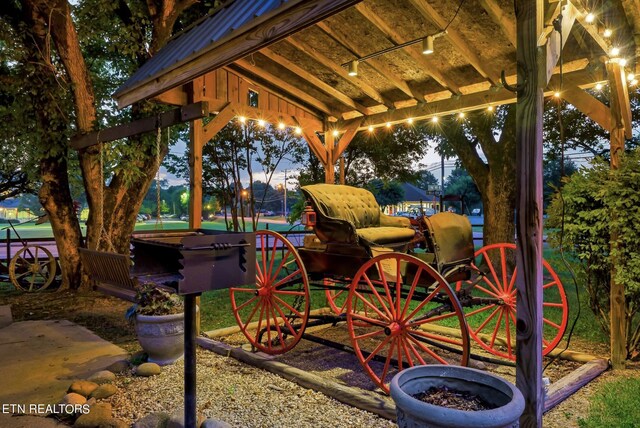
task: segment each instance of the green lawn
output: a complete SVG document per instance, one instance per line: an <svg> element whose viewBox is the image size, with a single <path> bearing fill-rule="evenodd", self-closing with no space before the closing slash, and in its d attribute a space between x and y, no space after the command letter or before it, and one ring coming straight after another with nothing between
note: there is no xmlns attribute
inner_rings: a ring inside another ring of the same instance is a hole
<svg viewBox="0 0 640 428"><path fill-rule="evenodd" d="M591 404L588 416L578 421L580 426L584 428L637 428L640 424L640 406L638 406L638 397L640 397L640 377L626 377L599 385L590 400Z"/></svg>

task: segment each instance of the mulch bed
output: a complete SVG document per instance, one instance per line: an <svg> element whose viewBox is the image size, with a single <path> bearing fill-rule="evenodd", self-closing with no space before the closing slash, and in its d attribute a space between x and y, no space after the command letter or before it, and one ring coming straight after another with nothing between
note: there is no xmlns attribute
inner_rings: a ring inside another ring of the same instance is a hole
<svg viewBox="0 0 640 428"><path fill-rule="evenodd" d="M434 405L464 411L470 411L489 410L496 407L485 401L477 395L466 392L462 392L450 389L445 386L439 387L431 387L426 391L413 395L413 397L423 402Z"/></svg>

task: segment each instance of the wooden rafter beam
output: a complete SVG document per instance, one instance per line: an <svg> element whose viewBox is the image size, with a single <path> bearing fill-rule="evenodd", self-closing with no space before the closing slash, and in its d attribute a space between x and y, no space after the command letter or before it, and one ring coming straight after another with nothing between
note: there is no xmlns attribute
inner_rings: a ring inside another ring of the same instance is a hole
<svg viewBox="0 0 640 428"><path fill-rule="evenodd" d="M233 119L236 115L232 108L231 102L221 109L219 113L205 125L203 126L202 139L205 143L212 139L217 133Z"/></svg>
<svg viewBox="0 0 640 428"><path fill-rule="evenodd" d="M274 52L270 48L265 48L259 52L274 62L294 73L306 81L311 85L331 96L346 106L358 111L365 115L370 114L370 110L366 107L352 99L332 86L326 83L311 73L284 57Z"/></svg>
<svg viewBox="0 0 640 428"><path fill-rule="evenodd" d="M571 104L588 117L600 125L604 129L610 133L611 127L611 121L609 108L597 99L582 89L577 86L565 83L565 85L562 91L562 98Z"/></svg>
<svg viewBox="0 0 640 428"><path fill-rule="evenodd" d="M345 132L339 138L338 142L333 149L332 159L338 159L342 154L349 144L357 132L364 118L358 118L344 124L341 130Z"/></svg>
<svg viewBox="0 0 640 428"><path fill-rule="evenodd" d="M309 45L296 38L290 37L287 40L292 46L309 56L341 77L362 91L367 96L379 103L384 105L389 108L393 108L393 102L390 100L384 97L375 89L357 77L349 76L347 70L335 63L330 59L313 48Z"/></svg>
<svg viewBox="0 0 640 428"><path fill-rule="evenodd" d="M546 82L548 82L552 75L560 57L562 51L569 37L572 28L579 13L577 9L569 3L562 8L561 13L562 13L561 32L553 30L548 36L546 44ZM560 8L556 9L560 11Z"/></svg>
<svg viewBox="0 0 640 428"><path fill-rule="evenodd" d="M235 62L235 64L244 70L249 72L306 103L310 106L330 116L340 116L340 114L327 104L314 98L306 93L301 89L266 71L252 64L245 59L240 59Z"/></svg>
<svg viewBox="0 0 640 428"><path fill-rule="evenodd" d="M127 123L73 137L70 142L70 146L77 150L83 149L100 143L112 141L156 130L158 128L164 128L181 123L196 120L209 115L209 105L205 102L197 102L183 107L170 110L157 116L140 119Z"/></svg>
<svg viewBox="0 0 640 428"><path fill-rule="evenodd" d="M375 58L371 58L366 61L366 64L370 66L382 76L388 80L397 88L413 99L417 100L422 98L419 94L415 94L406 82L398 76L388 67L381 61ZM365 56L367 54L360 51L349 38L337 32L325 22L320 22L315 25L348 50L358 58Z"/></svg>
<svg viewBox="0 0 640 428"><path fill-rule="evenodd" d="M594 23L590 23L586 22L586 17L588 13L582 5L582 3L575 0L569 0L578 13L576 18L581 25L584 29L591 37L601 48L608 56L610 48L609 43L598 31L598 27Z"/></svg>
<svg viewBox="0 0 640 428"><path fill-rule="evenodd" d="M490 81L493 85L497 85L500 81L498 72L495 71L492 66L482 61L477 53L470 48L470 43L462 37L458 31L452 28L448 28L445 36L462 56L470 63L479 74ZM442 32L447 26L448 22L425 0L410 0L410 2L420 13L424 17L432 21Z"/></svg>
<svg viewBox="0 0 640 428"><path fill-rule="evenodd" d="M182 85L164 92L153 98L153 100L162 103L172 105L184 105L188 104L188 96Z"/></svg>
<svg viewBox="0 0 640 428"><path fill-rule="evenodd" d="M405 123L408 118L412 118L416 121L430 119L436 116L445 116L463 112L485 109L489 106L493 106L516 103L516 94L502 88L497 91L493 89L434 102L377 114L365 117L362 126L357 130L364 130L370 126L377 127L383 126L387 123L395 124ZM581 88L589 88L606 81L604 77L586 70L582 70L564 74L564 78ZM559 75L554 75L550 81L544 93L545 96L552 96L559 86L560 80ZM342 126L339 121L338 127Z"/></svg>
<svg viewBox="0 0 640 428"><path fill-rule="evenodd" d="M434 62L426 58L419 49L414 46L409 46L404 51L427 73L437 82L442 86L450 91L454 94L460 94L459 86L450 79L442 74L437 68ZM400 44L407 41L388 23L377 15L367 6L363 3L358 3L355 7L358 12L381 31L387 37L395 44Z"/></svg>
<svg viewBox="0 0 640 428"><path fill-rule="evenodd" d="M497 23L507 38L507 39L515 48L516 44L516 28L515 21L505 14L502 8L497 4L495 0L478 0L481 5L489 15L495 23Z"/></svg>

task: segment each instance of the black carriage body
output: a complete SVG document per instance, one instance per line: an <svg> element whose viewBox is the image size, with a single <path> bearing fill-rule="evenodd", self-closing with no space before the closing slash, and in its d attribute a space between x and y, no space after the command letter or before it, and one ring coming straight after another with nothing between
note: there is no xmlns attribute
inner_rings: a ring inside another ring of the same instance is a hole
<svg viewBox="0 0 640 428"><path fill-rule="evenodd" d="M134 234L131 240L133 247L132 253L134 265L131 272L143 282L146 276L157 278L165 275L173 280L179 294L196 294L208 291L255 283L255 233L236 233L202 229L196 230L147 232Z"/></svg>

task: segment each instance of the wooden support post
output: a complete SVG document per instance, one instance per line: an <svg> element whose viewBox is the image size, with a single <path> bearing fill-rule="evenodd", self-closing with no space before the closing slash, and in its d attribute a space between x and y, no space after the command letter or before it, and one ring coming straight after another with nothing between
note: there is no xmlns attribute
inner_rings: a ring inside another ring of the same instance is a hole
<svg viewBox="0 0 640 428"><path fill-rule="evenodd" d="M345 167L344 156L341 155L339 161L339 171L340 175L339 179L340 184L343 185L345 184Z"/></svg>
<svg viewBox="0 0 640 428"><path fill-rule="evenodd" d="M628 108L628 97L619 91L626 91L623 75L624 71L618 62L611 61L607 64L610 92L610 111L611 115L610 148L611 170L619 169L620 155L624 152L625 136L625 118L623 112ZM613 369L624 369L626 358L626 338L625 301L624 284L618 282L615 278L618 261L612 258L611 263L610 298L610 332L611 360ZM618 244L619 230L612 229L610 235L611 248L613 252ZM618 214L615 210L610 214L613 219Z"/></svg>
<svg viewBox="0 0 640 428"><path fill-rule="evenodd" d="M537 40L542 31L544 14L544 0L516 0L517 38L517 67L525 72L519 76L518 83L516 129L517 159L517 197L516 234L517 242L516 261L519 274L516 281L517 291L517 310L516 331L517 339L516 362L516 385L525 397L525 410L519 421L522 427L541 427L544 403L544 396L542 380L542 237L542 131L543 91L546 84L546 49L537 49Z"/></svg>
<svg viewBox="0 0 640 428"><path fill-rule="evenodd" d="M205 141L203 123L201 119L191 121L190 128L190 148L189 165L190 171L189 194L189 227L195 229L201 227L202 209L202 152ZM194 80L190 88L189 97L192 103L202 97L202 77ZM195 334L199 336L201 315L198 309L195 316ZM195 298L195 306L200 308L200 298L199 296Z"/></svg>
<svg viewBox="0 0 640 428"><path fill-rule="evenodd" d="M335 182L335 162L334 153L333 149L335 144L335 138L331 132L325 130L324 137L324 144L327 155L327 163L324 165L325 169L325 183L334 184Z"/></svg>

